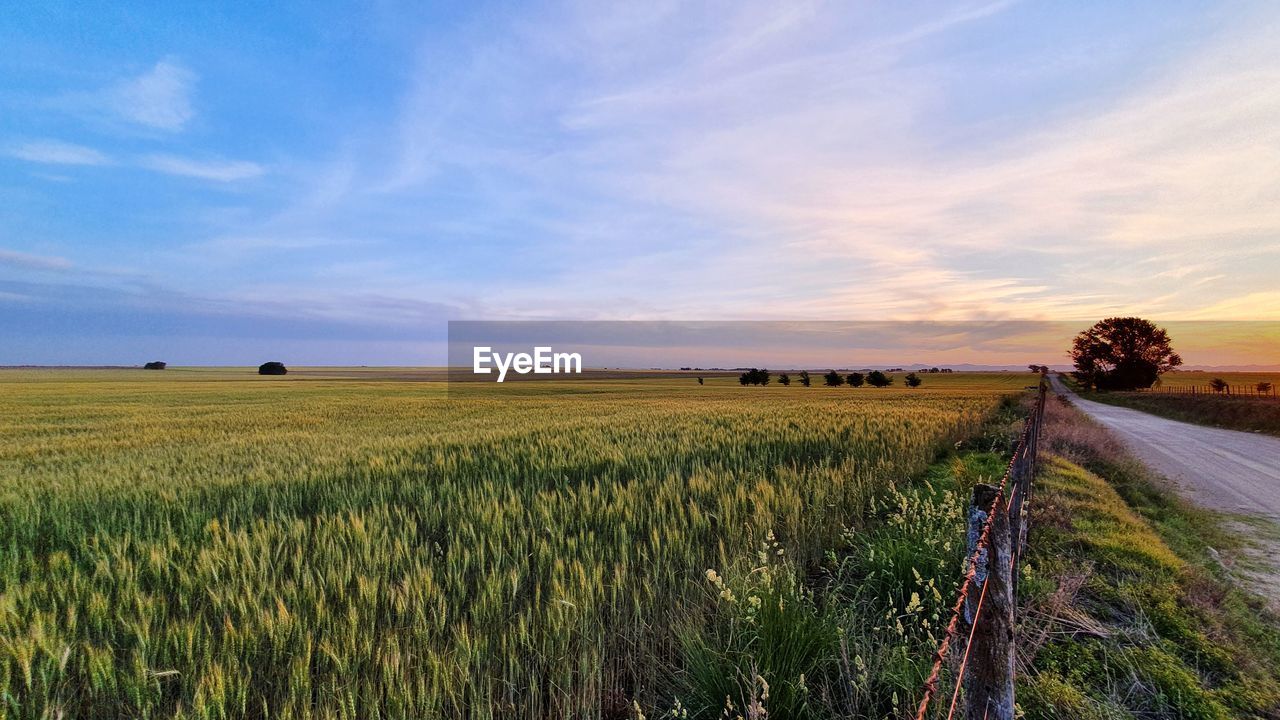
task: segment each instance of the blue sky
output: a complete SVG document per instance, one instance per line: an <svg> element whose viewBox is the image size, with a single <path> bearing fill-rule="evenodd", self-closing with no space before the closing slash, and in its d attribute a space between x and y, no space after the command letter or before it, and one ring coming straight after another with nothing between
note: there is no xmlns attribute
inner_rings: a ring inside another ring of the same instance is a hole
<svg viewBox="0 0 1280 720"><path fill-rule="evenodd" d="M23 3L0 15L0 345L0 363L256 363L269 357L298 363L438 363L447 319L1092 319L1125 312L1165 319L1280 319L1280 5L1273 3L513 3L221 4Z"/></svg>

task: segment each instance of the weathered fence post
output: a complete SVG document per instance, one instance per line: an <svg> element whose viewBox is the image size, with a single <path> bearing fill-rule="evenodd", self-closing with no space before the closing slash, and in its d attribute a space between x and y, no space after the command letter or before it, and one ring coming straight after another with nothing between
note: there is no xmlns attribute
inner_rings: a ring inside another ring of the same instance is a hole
<svg viewBox="0 0 1280 720"><path fill-rule="evenodd" d="M972 642L969 646L963 680L965 696L965 717L971 720L1014 720L1014 599L1011 579L1012 541L1008 507L1002 499L994 505L985 553L978 552L973 588L965 602L965 618L971 630ZM969 527L970 547L976 549L987 513L998 493L997 488L980 484L974 488Z"/></svg>

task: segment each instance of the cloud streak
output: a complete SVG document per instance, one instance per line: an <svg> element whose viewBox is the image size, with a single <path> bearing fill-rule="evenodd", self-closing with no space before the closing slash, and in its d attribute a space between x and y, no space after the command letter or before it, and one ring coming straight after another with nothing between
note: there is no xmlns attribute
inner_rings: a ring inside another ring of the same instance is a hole
<svg viewBox="0 0 1280 720"><path fill-rule="evenodd" d="M6 266L39 271L59 271L71 269L74 265L68 260L61 257L38 255L0 248L0 266Z"/></svg>
<svg viewBox="0 0 1280 720"><path fill-rule="evenodd" d="M259 177L265 173L265 168L254 162L234 160L199 160L164 154L156 154L143 157L139 161L141 166L154 171L168 174L226 183Z"/></svg>
<svg viewBox="0 0 1280 720"><path fill-rule="evenodd" d="M111 160L108 156L90 147L53 140L35 140L13 145L6 152L9 156L29 162L45 164L98 166L110 164Z"/></svg>

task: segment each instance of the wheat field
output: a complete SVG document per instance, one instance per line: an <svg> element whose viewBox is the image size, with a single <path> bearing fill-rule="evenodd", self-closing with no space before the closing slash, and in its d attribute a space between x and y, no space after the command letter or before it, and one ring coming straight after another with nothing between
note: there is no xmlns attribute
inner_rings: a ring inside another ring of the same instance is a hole
<svg viewBox="0 0 1280 720"><path fill-rule="evenodd" d="M708 611L707 570L741 563L771 534L801 568L861 521L886 485L920 472L941 449L974 432L999 403L1031 382L1026 374L929 375L921 389L739 387L734 378L553 382L446 389L443 384L378 376L258 378L250 370L6 370L0 377L0 718L225 718L596 717L612 692L655 703L666 700L678 628L699 622Z"/></svg>

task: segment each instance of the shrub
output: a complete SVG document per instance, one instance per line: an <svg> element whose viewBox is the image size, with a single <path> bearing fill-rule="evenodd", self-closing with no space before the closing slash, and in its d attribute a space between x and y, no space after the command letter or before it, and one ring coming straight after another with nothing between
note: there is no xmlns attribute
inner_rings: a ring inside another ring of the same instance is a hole
<svg viewBox="0 0 1280 720"><path fill-rule="evenodd" d="M834 370L831 370L823 376L825 385L832 387L838 387L844 383L844 377Z"/></svg>
<svg viewBox="0 0 1280 720"><path fill-rule="evenodd" d="M863 373L857 372L852 372L847 377L847 382L849 386L854 388L861 387L865 384L865 377Z"/></svg>
<svg viewBox="0 0 1280 720"><path fill-rule="evenodd" d="M1212 390L1217 393L1222 393L1229 387L1227 382L1221 378L1213 378L1210 383Z"/></svg>
<svg viewBox="0 0 1280 720"><path fill-rule="evenodd" d="M807 387L811 386L811 379L809 374L807 370L802 370L798 375L798 379L802 386Z"/></svg>
<svg viewBox="0 0 1280 720"><path fill-rule="evenodd" d="M258 375L287 375L287 369L282 362L274 361L270 361L259 366L258 371Z"/></svg>
<svg viewBox="0 0 1280 720"><path fill-rule="evenodd" d="M152 361L148 362L144 365L144 369L151 370L163 370L167 367L167 363L162 361Z"/></svg>
<svg viewBox="0 0 1280 720"><path fill-rule="evenodd" d="M789 374L785 373L781 373L778 377L778 382L784 386L789 386L790 382L790 378Z"/></svg>
<svg viewBox="0 0 1280 720"><path fill-rule="evenodd" d="M905 384L910 388L914 388L919 387L922 383L921 378L913 372L906 375L904 379Z"/></svg>

